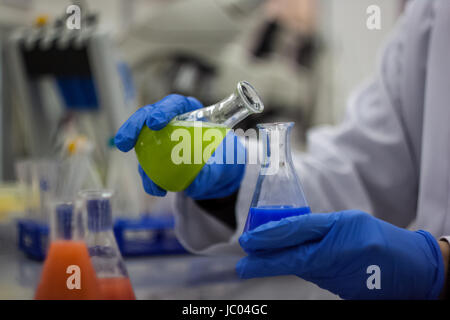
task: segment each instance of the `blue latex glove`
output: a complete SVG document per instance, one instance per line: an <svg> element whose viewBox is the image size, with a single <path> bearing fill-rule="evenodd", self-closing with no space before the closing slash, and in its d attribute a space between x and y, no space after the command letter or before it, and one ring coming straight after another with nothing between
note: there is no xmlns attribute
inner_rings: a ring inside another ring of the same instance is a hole
<svg viewBox="0 0 450 320"><path fill-rule="evenodd" d="M239 240L242 247L249 255L239 261L236 267L240 277L247 278L284 275L296 275L338 295L345 299L437 299L442 289L444 280L444 268L442 256L438 243L431 234L423 230L414 232L399 228L359 211L346 211L327 214L310 214L286 218L277 222L270 222L243 234ZM369 290L367 283L374 284L374 278L369 279L374 273L373 269L368 273L367 267L377 265L380 269L380 289Z"/></svg>
<svg viewBox="0 0 450 320"><path fill-rule="evenodd" d="M120 151L127 152L134 147L143 126L146 125L153 130L160 130L166 126L175 116L204 107L199 101L192 97L186 97L176 94L172 94L159 101L154 104L143 107L136 111L121 127L118 131L115 137L115 144ZM196 200L218 198L222 198L230 195L238 189L245 172L245 164L228 164L212 163L208 161L195 179L188 188L184 191L186 195ZM142 179L143 186L146 192L152 195L159 196L165 196L167 191L155 184L145 173L140 164L138 169ZM235 155L236 160L239 153L245 152L245 148L240 142L235 135L230 132L223 141L230 139L234 139ZM220 149L219 147L221 157L225 158L226 154L226 148Z"/></svg>

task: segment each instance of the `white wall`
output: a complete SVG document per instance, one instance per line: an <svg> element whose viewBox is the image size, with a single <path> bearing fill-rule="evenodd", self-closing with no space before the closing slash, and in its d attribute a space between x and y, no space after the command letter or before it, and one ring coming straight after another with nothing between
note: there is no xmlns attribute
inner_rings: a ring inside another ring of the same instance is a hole
<svg viewBox="0 0 450 320"><path fill-rule="evenodd" d="M86 0L89 11L100 13L100 26L118 36L123 35L132 22L138 21L144 19L159 6L175 0ZM38 15L45 15L49 16L50 20L61 16L72 1L66 0L0 0L0 25L15 26L31 26Z"/></svg>
<svg viewBox="0 0 450 320"><path fill-rule="evenodd" d="M386 37L392 29L398 14L400 0L318 0L320 4L319 17L327 53L324 58L319 105L317 109L316 123L335 122L339 120L346 106L347 98L354 88L373 73L378 52ZM149 20L151 16L158 14L158 8L165 5L170 1L184 1L182 0L87 0L89 9L95 12L100 12L100 26L110 31L119 38L125 36L129 26L133 23ZM0 25L31 25L36 17L41 14L47 14L51 19L60 16L71 1L67 0L0 0ZM366 28L367 7L373 4L380 6L382 14L382 30L371 31Z"/></svg>
<svg viewBox="0 0 450 320"><path fill-rule="evenodd" d="M347 98L354 88L374 73L379 50L392 30L400 10L400 0L321 0L322 33L325 37L328 54L325 62L327 66L324 70L329 70L329 86L325 89L325 94L329 94L329 99L324 99L323 103L329 105L333 111L332 122L340 119L346 106ZM366 26L367 17L366 10L369 5L378 5L381 9L381 20L382 26L381 30L368 30ZM326 109L327 106L320 106Z"/></svg>

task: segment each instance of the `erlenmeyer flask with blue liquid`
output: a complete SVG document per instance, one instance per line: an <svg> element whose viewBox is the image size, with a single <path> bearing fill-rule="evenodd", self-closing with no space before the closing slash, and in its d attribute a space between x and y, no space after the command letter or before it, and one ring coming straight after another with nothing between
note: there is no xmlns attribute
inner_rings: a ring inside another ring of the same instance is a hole
<svg viewBox="0 0 450 320"><path fill-rule="evenodd" d="M291 156L290 136L292 127L294 126L294 122L280 123L259 124L257 125L262 143L263 151L263 159L255 190L249 211L244 231L248 231L271 221L278 221L287 217L306 214L311 212L310 208L307 203L302 189L300 181L295 171Z"/></svg>

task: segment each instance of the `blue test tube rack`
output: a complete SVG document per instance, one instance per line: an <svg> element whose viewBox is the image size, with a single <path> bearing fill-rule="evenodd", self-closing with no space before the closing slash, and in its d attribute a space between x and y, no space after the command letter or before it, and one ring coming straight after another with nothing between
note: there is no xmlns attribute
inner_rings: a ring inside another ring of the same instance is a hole
<svg viewBox="0 0 450 320"><path fill-rule="evenodd" d="M153 217L148 215L144 215L137 219L125 218L116 219L114 225L114 232L121 254L126 257L178 254L185 254L187 252L177 239L174 232L174 220L173 216L169 215ZM28 258L38 261L43 261L46 256L46 250L48 242L49 232L49 226L30 219L19 219L17 222L18 234L18 247Z"/></svg>
<svg viewBox="0 0 450 320"><path fill-rule="evenodd" d="M18 246L21 251L24 252L27 257L33 260L42 261L45 259L46 254L46 250L48 242L49 232L49 227L47 224L35 221L31 219L21 219L17 221L18 235Z"/></svg>
<svg viewBox="0 0 450 320"><path fill-rule="evenodd" d="M123 256L144 256L155 255L178 254L183 254L187 252L177 239L174 232L174 218L170 215L154 217L148 215L144 215L137 219L117 219L114 228L115 236L120 250Z"/></svg>

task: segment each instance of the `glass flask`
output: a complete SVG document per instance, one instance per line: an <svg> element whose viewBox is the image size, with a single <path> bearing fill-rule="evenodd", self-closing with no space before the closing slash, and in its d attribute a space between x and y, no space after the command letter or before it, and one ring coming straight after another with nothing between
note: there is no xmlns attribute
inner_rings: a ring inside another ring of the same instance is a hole
<svg viewBox="0 0 450 320"><path fill-rule="evenodd" d="M259 175L249 211L244 231L248 231L271 221L278 221L287 217L310 213L311 211L307 203L298 177L294 168L291 156L290 138L291 130L294 125L293 121L286 123L257 124L263 149L263 158Z"/></svg>
<svg viewBox="0 0 450 320"><path fill-rule="evenodd" d="M81 211L83 222L86 226L85 240L87 244L90 257L97 275L98 280L103 300L135 300L134 292L128 276L127 270L116 242L113 230L113 224L111 204L112 192L104 190L89 190L87 191L80 191L76 209Z"/></svg>
<svg viewBox="0 0 450 320"><path fill-rule="evenodd" d="M35 299L42 300L86 300L101 299L101 294L95 271L88 252L88 248L82 238L79 221L74 213L74 208L72 202L60 202L55 205L55 209L52 214L50 223L51 227L51 241L41 275L40 281L35 294Z"/></svg>
<svg viewBox="0 0 450 320"><path fill-rule="evenodd" d="M129 153L124 154L117 149L114 143L114 138L110 138L108 145L108 157L109 159L106 174L106 179L105 188L114 192L113 202L111 204L114 209L114 214L113 218L117 217L128 218L137 218L141 212L145 211L141 192L137 192L136 185L140 185L140 177L138 171L136 170L137 164L136 158L133 154Z"/></svg>
<svg viewBox="0 0 450 320"><path fill-rule="evenodd" d="M16 175L19 181L19 183L24 193L25 201L26 217L34 222L45 225L49 224L49 219L52 210L51 205L51 197L55 190L59 171L58 162L52 159L27 159L19 161L15 165Z"/></svg>
<svg viewBox="0 0 450 320"><path fill-rule="evenodd" d="M223 100L213 105L199 109L177 116L163 129L156 131L144 126L138 138L135 149L138 160L146 174L158 185L166 190L175 192L184 190L188 187L220 144L230 129L251 114L263 112L264 105L253 87L248 82L242 81L237 84L236 91Z"/></svg>

